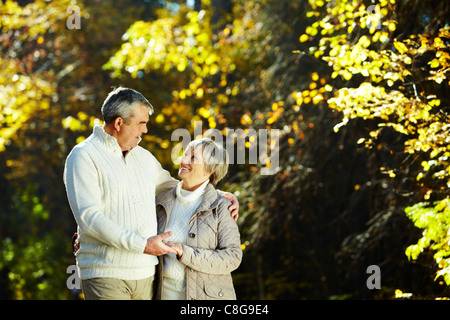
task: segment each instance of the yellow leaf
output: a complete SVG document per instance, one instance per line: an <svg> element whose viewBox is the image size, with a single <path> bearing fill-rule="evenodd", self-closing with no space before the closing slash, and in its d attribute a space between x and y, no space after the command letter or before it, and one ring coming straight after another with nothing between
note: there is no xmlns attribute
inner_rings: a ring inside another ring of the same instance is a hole
<svg viewBox="0 0 450 320"><path fill-rule="evenodd" d="M395 298L398 299L406 298L408 299L413 295L410 293L403 293L400 289L396 289L395 292Z"/></svg>
<svg viewBox="0 0 450 320"><path fill-rule="evenodd" d="M245 125L246 124L252 124L252 120L249 116L248 114L244 114L241 118L241 124Z"/></svg>
<svg viewBox="0 0 450 320"><path fill-rule="evenodd" d="M169 140L166 140L166 139L162 141L161 142L160 144L161 148L166 149L170 146L170 144Z"/></svg>
<svg viewBox="0 0 450 320"><path fill-rule="evenodd" d="M196 94L198 98L202 98L204 94L204 89L202 88L198 88L196 92Z"/></svg>
<svg viewBox="0 0 450 320"><path fill-rule="evenodd" d="M446 208L447 204L447 203L446 199L444 199L439 203L438 207L438 211L440 211L440 212L444 210Z"/></svg>
<svg viewBox="0 0 450 320"><path fill-rule="evenodd" d="M215 64L213 64L210 69L209 71L210 75L214 75L215 74L219 71L219 67Z"/></svg>
<svg viewBox="0 0 450 320"><path fill-rule="evenodd" d="M294 139L293 138L289 138L288 141L289 146L291 146L292 147L294 143Z"/></svg>
<svg viewBox="0 0 450 320"><path fill-rule="evenodd" d="M365 36L363 36L359 39L358 44L365 48L368 48L366 47L370 46L371 42L369 38L368 37L364 35Z"/></svg>
<svg viewBox="0 0 450 320"><path fill-rule="evenodd" d="M306 29L306 33L312 36L313 36L317 35L318 31L317 28L310 26L309 25Z"/></svg>
<svg viewBox="0 0 450 320"><path fill-rule="evenodd" d="M180 72L182 72L186 69L186 65L183 63L179 63L177 66L177 70Z"/></svg>
<svg viewBox="0 0 450 320"><path fill-rule="evenodd" d="M430 62L429 63L431 68L435 68L439 67L440 64L438 59L434 59Z"/></svg>
<svg viewBox="0 0 450 320"><path fill-rule="evenodd" d="M404 43L395 41L394 43L394 47L402 54L407 52L408 50L405 44Z"/></svg>
<svg viewBox="0 0 450 320"><path fill-rule="evenodd" d="M267 119L266 123L270 125L271 124L273 124L276 120L276 118L272 116L273 117L271 117L268 119Z"/></svg>
<svg viewBox="0 0 450 320"><path fill-rule="evenodd" d="M208 117L209 127L209 128L213 129L216 128L217 124L214 117L210 117L209 119Z"/></svg>
<svg viewBox="0 0 450 320"><path fill-rule="evenodd" d="M164 122L164 116L161 112L155 119L156 123L157 123L159 124Z"/></svg>
<svg viewBox="0 0 450 320"><path fill-rule="evenodd" d="M78 112L78 114L77 115L79 120L83 121L87 119L88 117L88 115L86 113L82 112Z"/></svg>
<svg viewBox="0 0 450 320"><path fill-rule="evenodd" d="M425 171L428 171L430 168L430 166L428 162L426 161L422 161L421 164Z"/></svg>
<svg viewBox="0 0 450 320"><path fill-rule="evenodd" d="M346 70L345 69L342 73L343 78L348 81L349 80L352 78L352 74L348 71Z"/></svg>
<svg viewBox="0 0 450 320"><path fill-rule="evenodd" d="M315 96L314 97L312 100L314 104L318 104L319 102L323 100L323 96L320 94L319 94Z"/></svg>
<svg viewBox="0 0 450 320"><path fill-rule="evenodd" d="M380 42L384 42L386 41L388 37L388 33L386 32L382 32L379 39Z"/></svg>
<svg viewBox="0 0 450 320"><path fill-rule="evenodd" d="M428 105L432 107L435 106L439 106L440 104L440 100L438 99L434 99L430 101L429 100Z"/></svg>
<svg viewBox="0 0 450 320"><path fill-rule="evenodd" d="M203 107L201 107L198 112L199 112L200 115L204 118L209 118L211 115L210 111L207 109Z"/></svg>
<svg viewBox="0 0 450 320"><path fill-rule="evenodd" d="M304 34L299 37L299 42L303 42L301 43L308 41L309 37L308 35Z"/></svg>
<svg viewBox="0 0 450 320"><path fill-rule="evenodd" d="M434 149L430 154L430 158L433 158L437 156L440 152L440 150L438 149Z"/></svg>
<svg viewBox="0 0 450 320"><path fill-rule="evenodd" d="M394 22L390 22L388 26L388 29L391 31L395 31L396 29L396 24Z"/></svg>

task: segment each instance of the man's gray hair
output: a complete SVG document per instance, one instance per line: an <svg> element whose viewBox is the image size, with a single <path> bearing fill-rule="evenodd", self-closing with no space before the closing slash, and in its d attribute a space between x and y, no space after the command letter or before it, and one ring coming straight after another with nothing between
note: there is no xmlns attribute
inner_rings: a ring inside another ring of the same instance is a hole
<svg viewBox="0 0 450 320"><path fill-rule="evenodd" d="M133 112L134 108L138 105L144 105L148 110L150 116L153 112L153 107L150 103L142 94L135 90L129 88L119 87L112 90L108 95L103 104L101 108L102 115L106 124L112 123L116 118L120 117L124 120L125 124L129 124L130 118L134 116Z"/></svg>

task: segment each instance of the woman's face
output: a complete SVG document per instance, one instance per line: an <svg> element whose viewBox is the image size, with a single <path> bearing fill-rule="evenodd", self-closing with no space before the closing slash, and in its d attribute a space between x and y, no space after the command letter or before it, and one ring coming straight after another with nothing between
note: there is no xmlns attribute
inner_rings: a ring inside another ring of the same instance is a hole
<svg viewBox="0 0 450 320"><path fill-rule="evenodd" d="M210 177L211 173L207 172L205 166L206 168L203 158L203 150L201 146L200 146L186 150L185 155L183 156L178 174L183 182L183 189L190 190L194 190L207 180Z"/></svg>

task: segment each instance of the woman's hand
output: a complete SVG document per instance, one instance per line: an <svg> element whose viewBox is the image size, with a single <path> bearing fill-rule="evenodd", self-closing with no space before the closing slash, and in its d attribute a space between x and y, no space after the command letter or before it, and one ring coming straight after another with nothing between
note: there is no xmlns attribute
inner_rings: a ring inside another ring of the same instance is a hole
<svg viewBox="0 0 450 320"><path fill-rule="evenodd" d="M177 255L180 259L183 253L183 248L181 243L171 242L173 241L168 241L166 244L171 247L177 251Z"/></svg>

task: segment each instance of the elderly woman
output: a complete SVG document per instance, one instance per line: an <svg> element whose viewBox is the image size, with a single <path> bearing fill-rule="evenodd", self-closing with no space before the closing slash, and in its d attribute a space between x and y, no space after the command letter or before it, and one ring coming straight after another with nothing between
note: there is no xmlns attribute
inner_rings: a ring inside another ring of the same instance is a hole
<svg viewBox="0 0 450 320"><path fill-rule="evenodd" d="M182 181L174 188L159 195L156 200L159 231L171 230L173 234L167 243L177 251L177 255L170 254L160 257L157 299L169 300L200 299L236 299L232 281L231 272L239 267L242 257L239 230L228 209L230 202L218 194L215 185L227 174L229 159L228 154L224 148L208 138L190 141L187 147L178 174Z"/></svg>

